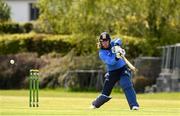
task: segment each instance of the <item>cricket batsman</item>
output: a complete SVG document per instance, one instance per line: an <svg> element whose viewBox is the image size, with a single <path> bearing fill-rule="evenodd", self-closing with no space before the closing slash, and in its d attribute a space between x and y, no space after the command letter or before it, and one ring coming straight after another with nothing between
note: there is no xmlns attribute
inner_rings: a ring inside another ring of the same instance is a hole
<svg viewBox="0 0 180 116"><path fill-rule="evenodd" d="M112 97L110 97L111 92L116 82L120 82L119 83L122 88L124 92L128 103L131 110L137 110L139 109L139 105L137 102L136 98L136 94L134 90L133 85L131 81L131 72L127 66L125 61L121 58L122 54L124 57L125 53L125 50L121 48L122 44L122 42L120 39L116 39L112 41L110 35L106 32L102 32L99 39L99 56L102 61L106 64L107 70L108 73L104 76L106 77L104 84L103 89L101 93L92 103L91 109L92 107L93 109L101 107L104 103L108 102Z"/></svg>

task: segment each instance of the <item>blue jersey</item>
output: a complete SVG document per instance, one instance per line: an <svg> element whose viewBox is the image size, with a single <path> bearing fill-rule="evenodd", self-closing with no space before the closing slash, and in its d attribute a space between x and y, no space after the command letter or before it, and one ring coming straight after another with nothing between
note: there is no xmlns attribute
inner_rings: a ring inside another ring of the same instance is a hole
<svg viewBox="0 0 180 116"><path fill-rule="evenodd" d="M114 53L112 53L111 49L100 49L99 52L99 56L102 61L106 64L107 70L108 71L112 71L120 68L124 66L125 65L126 65L125 61L122 59L121 58L119 59L116 58L116 54ZM121 47L122 43L120 39L116 39L110 42L111 48L116 45L120 45Z"/></svg>

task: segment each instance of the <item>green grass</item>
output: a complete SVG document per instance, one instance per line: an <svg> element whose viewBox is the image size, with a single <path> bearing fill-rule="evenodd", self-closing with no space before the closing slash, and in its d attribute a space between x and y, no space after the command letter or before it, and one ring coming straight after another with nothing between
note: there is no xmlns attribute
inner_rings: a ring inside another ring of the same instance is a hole
<svg viewBox="0 0 180 116"><path fill-rule="evenodd" d="M113 99L104 105L99 109L94 110L90 109L89 108L91 101L100 93L76 92L68 92L60 90L41 90L40 93L40 107L36 108L29 108L28 103L29 100L28 95L28 91L26 90L0 90L0 116L8 115L10 116L14 115L21 116L39 116L43 115L43 116L47 115L56 116L180 116L180 93L169 93L147 94L139 94L137 95L140 106L141 106L139 111L133 111L129 110L124 94L116 93L112 93Z"/></svg>

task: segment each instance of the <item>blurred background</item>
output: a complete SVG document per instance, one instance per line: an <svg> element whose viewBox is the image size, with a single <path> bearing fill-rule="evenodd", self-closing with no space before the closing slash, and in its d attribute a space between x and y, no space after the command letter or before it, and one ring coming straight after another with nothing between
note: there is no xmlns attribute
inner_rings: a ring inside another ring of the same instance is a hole
<svg viewBox="0 0 180 116"><path fill-rule="evenodd" d="M0 0L0 89L28 89L28 85L29 69L40 69L40 88L52 88L50 89L62 88L73 91L100 91L102 88L104 79L104 75L106 72L104 64L100 60L98 56L98 50L96 44L100 33L105 31L109 32L112 38L119 37L123 40L123 47L126 51L126 57L140 70L135 74L133 74L133 81L136 92L141 93L147 92L180 91L180 7L180 0ZM118 86L114 89L119 91ZM14 63L9 61L14 59Z"/></svg>

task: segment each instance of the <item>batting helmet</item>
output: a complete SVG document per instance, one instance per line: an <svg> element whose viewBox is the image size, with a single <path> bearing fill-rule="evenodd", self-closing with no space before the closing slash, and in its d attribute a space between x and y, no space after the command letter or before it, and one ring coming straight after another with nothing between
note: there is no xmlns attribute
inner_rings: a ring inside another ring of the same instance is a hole
<svg viewBox="0 0 180 116"><path fill-rule="evenodd" d="M104 33L101 33L99 40L102 41L104 39L108 39L110 42L111 38L110 35L106 32L102 32Z"/></svg>
<svg viewBox="0 0 180 116"><path fill-rule="evenodd" d="M99 49L100 48L103 49L101 42L104 40L109 40L109 43L111 41L111 37L110 36L107 32L102 32L104 33L101 33L99 38L98 41L97 45Z"/></svg>

